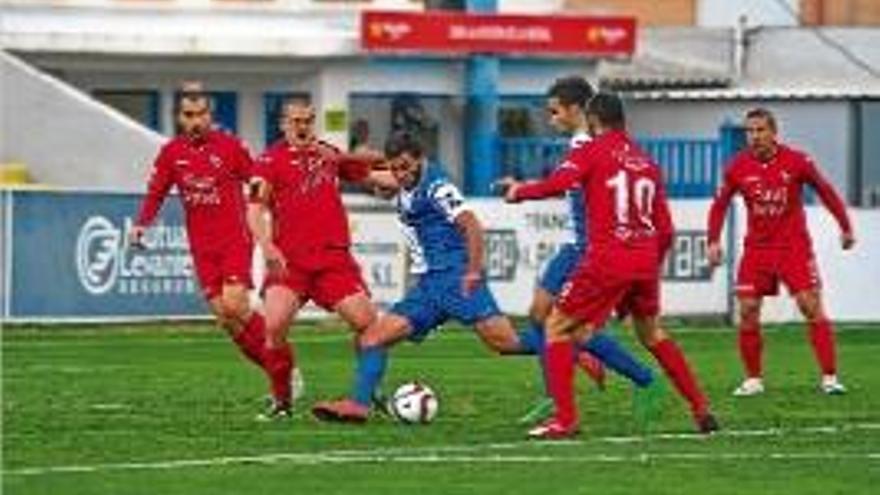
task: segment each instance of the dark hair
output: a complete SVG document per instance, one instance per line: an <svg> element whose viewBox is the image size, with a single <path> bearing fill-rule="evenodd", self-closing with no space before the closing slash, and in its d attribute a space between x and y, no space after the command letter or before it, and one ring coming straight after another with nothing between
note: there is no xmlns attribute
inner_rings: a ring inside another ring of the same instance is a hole
<svg viewBox="0 0 880 495"><path fill-rule="evenodd" d="M421 158L424 152L424 148L420 140L412 133L405 131L397 131L390 135L385 144L385 152L386 158L391 159L395 158L405 153L415 158Z"/></svg>
<svg viewBox="0 0 880 495"><path fill-rule="evenodd" d="M767 123L773 131L777 131L777 124L776 119L773 113L769 110L763 107L756 107L747 111L746 115L746 119L759 118L765 119Z"/></svg>
<svg viewBox="0 0 880 495"><path fill-rule="evenodd" d="M556 80L547 91L548 98L557 98L562 105L577 105L584 108L589 100L594 96L595 91L590 83L584 78L580 76L567 76Z"/></svg>
<svg viewBox="0 0 880 495"><path fill-rule="evenodd" d="M176 109L179 108L180 104L185 100L193 102L206 99L210 108L211 102L209 96L205 89L204 84L198 80L186 80L179 83L177 94Z"/></svg>
<svg viewBox="0 0 880 495"><path fill-rule="evenodd" d="M593 97L588 103L586 110L588 114L592 114L596 116L604 127L620 129L625 128L626 122L623 101L618 95L606 92L600 92Z"/></svg>

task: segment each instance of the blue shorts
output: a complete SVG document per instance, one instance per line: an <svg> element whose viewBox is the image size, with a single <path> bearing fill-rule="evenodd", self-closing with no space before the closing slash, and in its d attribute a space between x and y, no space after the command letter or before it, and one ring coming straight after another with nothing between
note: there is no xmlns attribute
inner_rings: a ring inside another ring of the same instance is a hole
<svg viewBox="0 0 880 495"><path fill-rule="evenodd" d="M539 278L538 286L554 296L558 295L565 283L573 272L583 254L584 250L573 244L569 243L562 246L559 250L548 262Z"/></svg>
<svg viewBox="0 0 880 495"><path fill-rule="evenodd" d="M502 314L484 279L469 296L463 296L461 288L462 276L460 272L441 272L422 275L415 286L410 289L401 301L392 306L390 312L406 318L412 327L409 340L419 342L425 339L432 330L450 319L455 319L465 324L471 325L488 318Z"/></svg>

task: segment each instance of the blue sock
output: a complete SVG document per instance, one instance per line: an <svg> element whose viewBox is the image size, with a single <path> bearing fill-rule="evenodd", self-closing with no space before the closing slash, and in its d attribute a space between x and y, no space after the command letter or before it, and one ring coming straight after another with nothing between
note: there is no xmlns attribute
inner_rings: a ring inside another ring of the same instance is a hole
<svg viewBox="0 0 880 495"><path fill-rule="evenodd" d="M374 392L384 375L387 362L387 350L382 346L374 346L361 349L358 354L355 384L352 398L358 403L370 407L372 398Z"/></svg>
<svg viewBox="0 0 880 495"><path fill-rule="evenodd" d="M593 334L587 342L581 345L580 349L585 350L597 358L609 368L626 377L640 387L648 386L653 380L653 375L651 369L639 362L612 337L607 335L605 331L600 331Z"/></svg>
<svg viewBox="0 0 880 495"><path fill-rule="evenodd" d="M530 322L527 328L518 333L520 344L522 349L521 354L530 355L537 355L539 367L541 374L541 380L544 385L545 393L549 394L549 386L544 356L545 342L545 336L543 328L540 324L534 322Z"/></svg>
<svg viewBox="0 0 880 495"><path fill-rule="evenodd" d="M545 340L543 328L537 324L533 322L529 324L528 328L519 332L518 335L519 341L522 349L520 354L533 355L540 355L544 354Z"/></svg>

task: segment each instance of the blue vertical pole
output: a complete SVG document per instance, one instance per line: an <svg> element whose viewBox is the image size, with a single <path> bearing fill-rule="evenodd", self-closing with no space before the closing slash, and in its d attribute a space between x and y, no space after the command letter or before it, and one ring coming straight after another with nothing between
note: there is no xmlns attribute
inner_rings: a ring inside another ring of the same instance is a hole
<svg viewBox="0 0 880 495"><path fill-rule="evenodd" d="M470 195L485 196L490 195L492 181L496 179L498 172L498 159L496 151L499 65L498 57L486 54L476 54L468 58L466 65L465 85L466 107L466 121L464 129L465 154L464 173L466 194ZM474 13L493 13L497 11L497 0L466 0L467 11Z"/></svg>

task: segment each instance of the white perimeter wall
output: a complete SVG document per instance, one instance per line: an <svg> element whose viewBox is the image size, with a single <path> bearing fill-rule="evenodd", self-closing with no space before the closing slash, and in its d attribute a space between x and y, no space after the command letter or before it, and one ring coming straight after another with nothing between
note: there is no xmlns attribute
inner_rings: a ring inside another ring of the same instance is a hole
<svg viewBox="0 0 880 495"><path fill-rule="evenodd" d="M493 280L491 286L503 310L514 315L526 315L539 271L558 246L571 238L566 226L567 214L563 201L548 201L509 205L495 199L471 201L472 206L487 230L487 271ZM825 287L824 294L831 317L839 321L880 321L880 301L876 287L880 279L880 210L850 210L858 240L855 251L841 251L838 229L832 217L821 207L808 207L808 221ZM705 269L705 225L709 202L705 200L671 202L678 234L691 232L695 235L680 237L671 259L673 278L667 277L663 283L664 315L702 315L727 313L730 290L727 267L721 267L704 280L699 276ZM377 221L376 217L363 218L356 212L352 214L352 223L370 225L370 229L357 229L354 237L364 236L365 242L401 242L394 221ZM395 280L383 289L381 299L387 303L403 291L402 260L389 252L387 258L375 256L366 262L364 269L368 278L374 276L377 265L390 266ZM784 288L780 297L766 298L764 310L764 321L797 321L801 319ZM744 217L740 210L737 220L737 240L741 239Z"/></svg>
<svg viewBox="0 0 880 495"><path fill-rule="evenodd" d="M164 139L117 111L92 99L78 90L32 67L7 53L0 51L0 97L3 101L3 110L0 119L0 161L14 161L26 164L32 177L39 182L57 185L77 185L81 188L138 190L142 188L146 170Z"/></svg>
<svg viewBox="0 0 880 495"><path fill-rule="evenodd" d="M824 287L823 292L828 312L833 320L852 321L880 321L880 297L877 286L880 281L880 210L850 209L850 214L854 223L857 243L853 251L843 251L840 246L839 229L833 217L822 207L809 207L808 212L808 222ZM787 292L783 289L780 297L768 298L765 303L763 313L764 321L800 321L801 317Z"/></svg>

